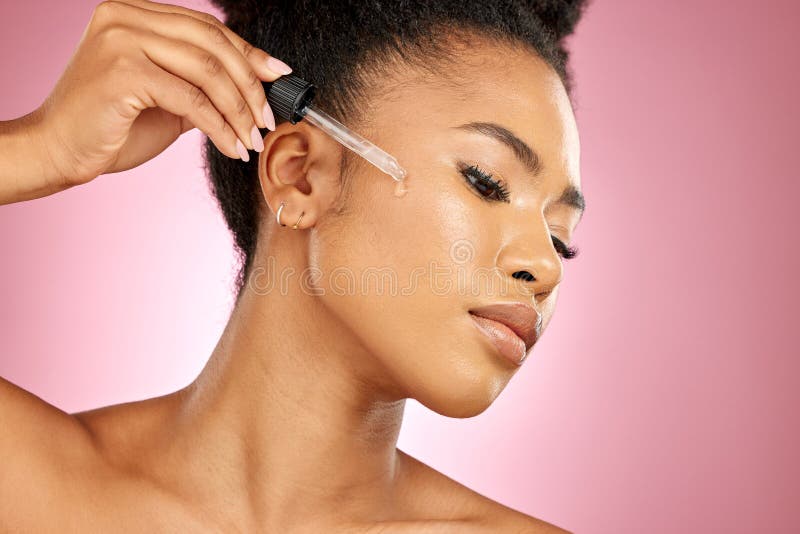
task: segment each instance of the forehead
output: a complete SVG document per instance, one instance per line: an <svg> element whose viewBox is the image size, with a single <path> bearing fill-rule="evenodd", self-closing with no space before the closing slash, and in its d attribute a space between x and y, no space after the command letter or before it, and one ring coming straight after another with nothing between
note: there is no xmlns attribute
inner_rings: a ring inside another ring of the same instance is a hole
<svg viewBox="0 0 800 534"><path fill-rule="evenodd" d="M485 44L458 52L454 60L443 62L439 70L434 63L423 70L410 66L398 66L381 89L376 88L370 101L366 128L379 138L403 136L406 144L441 138L438 133L468 122L495 122L509 129L538 153L546 169L566 176L569 182L579 186L579 136L571 103L559 76L546 62L524 47Z"/></svg>

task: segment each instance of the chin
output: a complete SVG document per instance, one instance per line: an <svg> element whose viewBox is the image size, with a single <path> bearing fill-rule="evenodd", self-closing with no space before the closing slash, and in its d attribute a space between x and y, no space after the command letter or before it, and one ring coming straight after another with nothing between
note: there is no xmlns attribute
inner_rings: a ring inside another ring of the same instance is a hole
<svg viewBox="0 0 800 534"><path fill-rule="evenodd" d="M445 364L438 367L435 373L426 377L425 384L417 384L410 396L429 409L441 415L454 418L469 418L479 415L488 409L508 384L515 371L497 360L498 356L488 352L483 346L476 346L466 353L450 354L440 360Z"/></svg>
<svg viewBox="0 0 800 534"><path fill-rule="evenodd" d="M368 353L374 354L387 372L388 382L399 397L414 399L427 408L441 415L454 418L470 418L485 412L498 397L520 367L503 357L477 329L469 315L465 312L459 314L424 315L398 314L413 319L403 322L375 322L381 326L367 339L373 343L367 343Z"/></svg>
<svg viewBox="0 0 800 534"><path fill-rule="evenodd" d="M488 409L506 385L505 381L495 380L485 384L464 384L460 388L458 384L449 384L448 389L440 391L432 395L418 395L414 399L429 409L443 416L454 418L469 418L479 415Z"/></svg>

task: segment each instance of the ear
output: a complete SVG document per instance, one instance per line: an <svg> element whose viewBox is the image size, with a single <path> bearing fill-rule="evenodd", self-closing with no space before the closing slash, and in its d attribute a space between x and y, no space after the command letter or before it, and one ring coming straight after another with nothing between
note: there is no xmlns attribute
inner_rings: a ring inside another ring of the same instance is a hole
<svg viewBox="0 0 800 534"><path fill-rule="evenodd" d="M258 175L264 200L272 213L272 223L277 224L275 216L281 203L285 203L281 213L281 223L289 227L293 226L302 215L298 229L305 229L314 226L320 217L336 200L340 192L340 166L343 147L318 128L301 121L295 125L285 121L264 138L264 150L259 154Z"/></svg>

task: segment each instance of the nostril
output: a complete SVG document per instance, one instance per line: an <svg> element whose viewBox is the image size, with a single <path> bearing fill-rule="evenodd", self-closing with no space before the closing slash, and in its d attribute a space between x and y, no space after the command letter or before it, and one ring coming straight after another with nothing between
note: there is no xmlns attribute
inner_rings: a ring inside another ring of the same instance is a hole
<svg viewBox="0 0 800 534"><path fill-rule="evenodd" d="M535 278L532 274L527 271L518 271L514 273L513 272L512 277L516 279L521 279L527 281L531 281L535 280Z"/></svg>

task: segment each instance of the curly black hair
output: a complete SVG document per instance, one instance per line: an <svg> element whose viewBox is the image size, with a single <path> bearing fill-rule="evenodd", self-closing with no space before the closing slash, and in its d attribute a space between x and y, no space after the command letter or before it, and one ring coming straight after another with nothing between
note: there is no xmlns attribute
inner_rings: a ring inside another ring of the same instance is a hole
<svg viewBox="0 0 800 534"><path fill-rule="evenodd" d="M296 74L318 86L314 104L348 126L359 123L359 104L374 93L375 87L369 83L387 70L398 59L431 75L431 79L442 78L441 62L456 61L452 46L455 39L467 45L477 39L516 46L525 45L550 65L560 77L569 95L572 87L564 38L572 33L586 5L586 0L340 0L333 2L312 0L211 0L225 13L224 24L251 44L286 62ZM204 156L212 190L233 236L240 265L235 284L238 297L251 266L256 247L260 188L257 177L257 158L251 158L249 163L223 155L207 137L204 146Z"/></svg>

